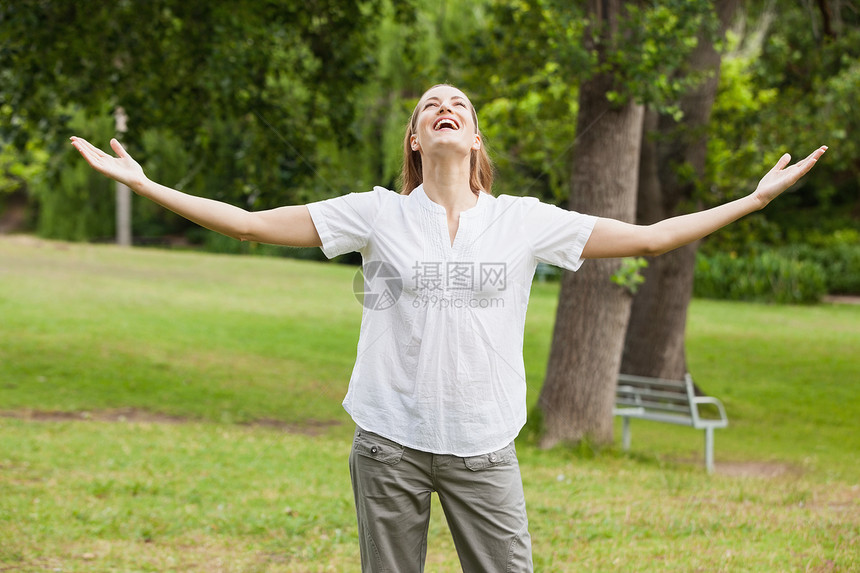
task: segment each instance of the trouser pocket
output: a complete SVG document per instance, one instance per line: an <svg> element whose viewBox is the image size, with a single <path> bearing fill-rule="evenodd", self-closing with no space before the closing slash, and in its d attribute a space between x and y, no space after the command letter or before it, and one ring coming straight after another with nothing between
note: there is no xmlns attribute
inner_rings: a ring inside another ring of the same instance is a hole
<svg viewBox="0 0 860 573"><path fill-rule="evenodd" d="M465 464L467 468L473 471L478 471L493 467L516 464L517 460L516 452L514 442L511 442L509 445L499 450L485 454L463 458Z"/></svg>
<svg viewBox="0 0 860 573"><path fill-rule="evenodd" d="M360 428L357 428L354 439L353 448L355 454L389 465L393 465L399 463L403 455L404 447L396 442Z"/></svg>

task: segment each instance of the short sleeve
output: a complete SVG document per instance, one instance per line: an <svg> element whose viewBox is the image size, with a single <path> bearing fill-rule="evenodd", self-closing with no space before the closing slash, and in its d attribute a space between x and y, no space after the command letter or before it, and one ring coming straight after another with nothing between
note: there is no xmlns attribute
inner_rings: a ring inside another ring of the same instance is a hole
<svg viewBox="0 0 860 573"><path fill-rule="evenodd" d="M321 240L323 253L329 258L350 252L362 250L366 245L376 219L379 214L386 199L395 193L381 187L375 187L372 192L350 193L351 194L308 204L307 207Z"/></svg>
<svg viewBox="0 0 860 573"><path fill-rule="evenodd" d="M574 271L582 265L582 252L593 230L597 217L563 209L531 198L527 202L523 222L527 239L532 247L535 258L539 261Z"/></svg>

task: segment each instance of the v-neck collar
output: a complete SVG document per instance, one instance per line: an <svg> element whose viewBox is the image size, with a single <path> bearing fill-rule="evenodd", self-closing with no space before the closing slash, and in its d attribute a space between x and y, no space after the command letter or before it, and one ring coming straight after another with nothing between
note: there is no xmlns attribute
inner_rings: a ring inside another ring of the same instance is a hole
<svg viewBox="0 0 860 573"><path fill-rule="evenodd" d="M443 251L449 255L462 249L462 243L469 240L470 230L471 225L470 220L481 212L485 207L490 196L482 192L478 194L476 204L468 209L460 212L457 231L452 242L447 220L447 212L445 208L428 197L422 185L415 188L410 195L415 197L421 207L432 214L438 228L437 232L442 235Z"/></svg>

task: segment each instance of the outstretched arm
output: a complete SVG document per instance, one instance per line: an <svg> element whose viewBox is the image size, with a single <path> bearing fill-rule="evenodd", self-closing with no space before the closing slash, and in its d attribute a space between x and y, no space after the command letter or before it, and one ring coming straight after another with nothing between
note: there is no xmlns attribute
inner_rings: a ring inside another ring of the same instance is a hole
<svg viewBox="0 0 860 573"><path fill-rule="evenodd" d="M596 223L582 254L583 258L599 258L658 255L702 238L750 213L761 209L796 182L810 170L828 148L823 145L803 160L789 167L790 156L786 153L769 172L762 178L754 192L748 196L707 210L670 218L648 226L630 224L612 219L600 218Z"/></svg>
<svg viewBox="0 0 860 573"><path fill-rule="evenodd" d="M81 138L71 137L72 144L95 170L126 185L137 193L202 226L236 239L299 247L321 246L321 241L306 206L289 206L258 212L250 212L226 203L187 194L156 183L148 179L140 166L126 151L116 139L111 139L111 146L118 156L113 157Z"/></svg>

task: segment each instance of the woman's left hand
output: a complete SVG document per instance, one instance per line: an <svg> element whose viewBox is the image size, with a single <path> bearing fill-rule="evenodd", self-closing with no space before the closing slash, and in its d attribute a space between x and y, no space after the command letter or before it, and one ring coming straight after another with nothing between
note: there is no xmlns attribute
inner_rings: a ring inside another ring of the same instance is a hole
<svg viewBox="0 0 860 573"><path fill-rule="evenodd" d="M795 183L813 167L817 161L827 150L827 146L821 146L804 159L786 168L792 157L788 154L784 154L773 168L762 178L753 194L754 198L760 203L760 208L762 208Z"/></svg>

